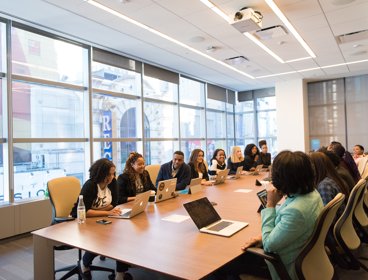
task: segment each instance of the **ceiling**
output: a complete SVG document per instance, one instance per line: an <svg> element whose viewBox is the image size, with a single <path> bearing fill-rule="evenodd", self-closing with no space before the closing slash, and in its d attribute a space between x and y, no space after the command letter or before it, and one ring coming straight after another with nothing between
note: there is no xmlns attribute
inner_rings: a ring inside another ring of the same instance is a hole
<svg viewBox="0 0 368 280"><path fill-rule="evenodd" d="M0 7L0 12L6 17L29 22L46 27L61 35L76 37L81 41L148 62L218 85L239 91L273 86L277 82L295 79L317 80L368 73L368 31L344 37L347 42L339 43L338 36L368 29L368 0L277 0L276 4L316 55L316 57L292 62L281 63L267 53L199 0L99 0L94 1L172 38L168 39L146 30L136 24L100 9L83 0L3 0ZM249 7L263 14L262 29L279 25L283 26L287 33L280 36L259 40L284 61L301 59L310 56L265 2L257 0L211 0L213 4L231 18L243 7ZM230 66L223 62L230 57L244 56L249 60L242 64Z"/></svg>

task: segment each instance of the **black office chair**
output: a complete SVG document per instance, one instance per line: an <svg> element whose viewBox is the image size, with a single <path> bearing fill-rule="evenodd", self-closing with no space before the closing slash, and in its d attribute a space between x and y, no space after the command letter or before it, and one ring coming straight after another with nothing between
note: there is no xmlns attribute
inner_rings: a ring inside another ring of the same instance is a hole
<svg viewBox="0 0 368 280"><path fill-rule="evenodd" d="M79 180L75 177L68 176L53 179L47 182L47 186L51 204L52 206L52 224L54 224L74 220L74 218L69 216L70 212L74 205L80 193L81 188ZM54 269L55 273L63 271L69 271L59 279L62 280L67 279L75 274L78 274L78 279L83 279L83 275L80 264L82 257L82 253L80 249L78 249L78 259L76 264L67 266L59 269ZM115 270L108 268L96 266L90 266L91 271L105 271L111 273L109 277L114 278L115 274ZM58 246L54 246L54 250L57 251L75 249L74 247L66 245L60 245Z"/></svg>

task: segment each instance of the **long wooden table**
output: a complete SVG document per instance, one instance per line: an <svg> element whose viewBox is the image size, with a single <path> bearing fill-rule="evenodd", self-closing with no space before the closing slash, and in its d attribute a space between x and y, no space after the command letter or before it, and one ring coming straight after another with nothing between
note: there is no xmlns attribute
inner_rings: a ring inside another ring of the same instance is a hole
<svg viewBox="0 0 368 280"><path fill-rule="evenodd" d="M223 184L204 188L202 192L190 195L182 194L178 197L156 204L152 203L148 205L146 212L128 220L122 219L112 219L112 224L106 225L96 224L97 218L88 218L85 224L80 225L75 221L58 224L33 232L34 252L34 279L53 279L54 256L53 245L61 243L92 252L130 264L184 279L199 279L204 277L242 254L241 245L251 237L260 234L261 230L260 215L256 212L260 204L255 193L263 188L255 186L255 180L263 178L265 174L255 176L243 176L236 180L228 180ZM175 214L188 216L182 204L205 196L218 204L214 207L222 218L248 222L248 226L230 238L200 233L191 219L178 223L161 220L163 218ZM250 193L234 192L238 189L252 189Z"/></svg>

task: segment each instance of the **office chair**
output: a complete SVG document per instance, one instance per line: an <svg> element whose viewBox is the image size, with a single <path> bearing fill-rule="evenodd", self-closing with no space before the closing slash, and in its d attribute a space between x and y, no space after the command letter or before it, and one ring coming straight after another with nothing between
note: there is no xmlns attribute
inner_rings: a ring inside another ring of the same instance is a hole
<svg viewBox="0 0 368 280"><path fill-rule="evenodd" d="M158 165L149 165L145 167L145 170L149 173L150 177L151 180L154 185L156 185L156 180L161 166L157 164Z"/></svg>
<svg viewBox="0 0 368 280"><path fill-rule="evenodd" d="M52 224L54 224L74 220L74 218L69 216L72 208L77 200L81 190L80 181L75 177L68 176L53 179L47 182L47 187L48 191L50 200L52 207ZM78 279L82 279L83 277L81 269L80 264L82 257L82 253L80 249L78 249L78 260L76 264L68 266L58 269L54 269L55 273L63 271L69 271L59 279L62 280L67 279L75 274L78 274ZM112 276L116 273L113 269L95 266L90 266L91 271L96 270L110 272ZM65 250L75 249L74 247L66 245L61 245L57 246L54 246L54 250L58 251Z"/></svg>
<svg viewBox="0 0 368 280"><path fill-rule="evenodd" d="M368 199L368 194L367 190L368 184L366 184L366 186L363 190L361 196L358 201L354 211L354 216L353 220L358 230L359 236L361 237L361 241L365 243L368 243L368 215L365 208L365 200ZM368 177L364 179L368 182Z"/></svg>
<svg viewBox="0 0 368 280"><path fill-rule="evenodd" d="M295 265L296 273L299 279L303 280L305 279L309 280L320 279L332 279L334 275L334 269L325 250L325 242L328 231L336 216L336 212L344 201L345 195L340 193L324 207L317 219L312 235L303 248L296 259ZM255 254L271 262L281 279L289 280L290 277L285 267L280 258L277 254L265 252L262 248L248 248L247 252Z"/></svg>
<svg viewBox="0 0 368 280"><path fill-rule="evenodd" d="M354 254L361 244L361 241L356 231L354 223L354 218L356 206L358 205L360 200L364 199L363 194L368 182L366 179L361 179L355 186L352 190L349 197L345 210L341 216L336 223L334 229L334 233L335 239L337 243L338 249L344 253L338 256L342 258L348 266L347 268L351 269L358 270L362 268L368 272L368 267L363 264Z"/></svg>

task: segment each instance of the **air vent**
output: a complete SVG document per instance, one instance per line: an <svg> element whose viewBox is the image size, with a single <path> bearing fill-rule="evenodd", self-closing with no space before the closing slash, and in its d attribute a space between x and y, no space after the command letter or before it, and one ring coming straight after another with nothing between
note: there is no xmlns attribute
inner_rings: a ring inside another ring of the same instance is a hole
<svg viewBox="0 0 368 280"><path fill-rule="evenodd" d="M353 32L337 36L337 39L338 43L343 44L348 43L355 42L368 39L368 30L360 30L362 31Z"/></svg>
<svg viewBox="0 0 368 280"><path fill-rule="evenodd" d="M225 59L225 62L231 65L239 65L247 63L249 61L246 57L242 56L235 56L237 57L233 57Z"/></svg>
<svg viewBox="0 0 368 280"><path fill-rule="evenodd" d="M254 35L258 37L261 40L269 40L287 35L287 31L286 30L283 26L279 25L275 26L273 26L256 31L256 32Z"/></svg>

